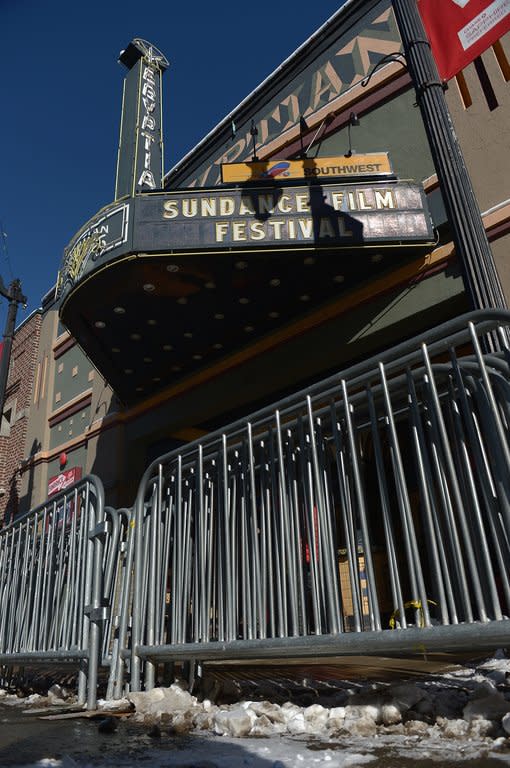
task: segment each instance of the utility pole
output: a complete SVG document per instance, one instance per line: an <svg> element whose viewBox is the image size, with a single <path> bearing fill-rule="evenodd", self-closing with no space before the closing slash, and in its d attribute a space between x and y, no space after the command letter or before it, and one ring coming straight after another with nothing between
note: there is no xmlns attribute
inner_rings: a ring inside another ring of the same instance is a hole
<svg viewBox="0 0 510 768"><path fill-rule="evenodd" d="M9 304L4 333L2 350L0 360L0 418L3 413L4 407L5 395L9 370L12 346L18 306L19 304L26 305L27 300L22 292L20 279L14 279L7 289L1 277L0 278L0 295L7 299Z"/></svg>
<svg viewBox="0 0 510 768"><path fill-rule="evenodd" d="M506 302L484 227L479 208L455 133L438 72L417 6L417 0L392 0L396 18L404 48L408 69L413 82L432 154L452 231L457 256L461 265L466 290L472 309L505 308Z"/></svg>

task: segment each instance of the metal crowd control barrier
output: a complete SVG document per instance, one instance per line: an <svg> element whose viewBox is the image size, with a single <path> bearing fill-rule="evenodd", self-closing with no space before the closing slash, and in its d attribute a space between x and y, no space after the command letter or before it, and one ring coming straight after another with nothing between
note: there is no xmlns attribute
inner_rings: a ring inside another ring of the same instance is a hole
<svg viewBox="0 0 510 768"><path fill-rule="evenodd" d="M107 699L122 697L122 689L115 685L115 673L119 666L119 646L125 645L125 634L121 630L121 616L127 616L131 584L130 573L133 561L133 510L124 508L117 510L107 507L105 511L106 515L107 536L105 538L103 557L103 605L110 607L103 626L101 665L110 669L106 694Z"/></svg>
<svg viewBox="0 0 510 768"><path fill-rule="evenodd" d="M78 666L78 700L90 708L95 708L102 623L106 616L102 594L102 549L106 530L104 516L104 495L101 481L93 476L88 476L15 521L0 532L0 597L2 608L0 616L0 665L11 667L36 664L55 665L73 663Z"/></svg>
<svg viewBox="0 0 510 768"><path fill-rule="evenodd" d="M510 351L507 345L510 312L490 311L467 314L400 345L154 462L144 474L133 510L105 508L101 482L91 475L0 531L0 666L76 663L79 669L79 701L95 708L99 665L110 669L106 696L120 698L128 684L133 691L154 686L158 663L371 654L383 655L449 651L474 651L507 646L510 640Z"/></svg>
<svg viewBox="0 0 510 768"><path fill-rule="evenodd" d="M124 665L129 665L131 688L153 687L158 663L170 661L359 654L387 654L504 647L510 639L510 588L508 570L510 559L510 354L506 342L510 312L488 311L463 316L355 366L226 428L156 460L144 474L135 505L136 523L131 586L125 588L119 627L119 655L113 674L117 696L124 688ZM490 354L494 338L500 336L501 352Z"/></svg>

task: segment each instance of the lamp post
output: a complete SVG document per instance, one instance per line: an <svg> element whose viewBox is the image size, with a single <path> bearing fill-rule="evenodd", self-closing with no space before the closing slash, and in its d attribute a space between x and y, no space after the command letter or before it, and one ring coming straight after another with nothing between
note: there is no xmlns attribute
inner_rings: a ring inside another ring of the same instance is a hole
<svg viewBox="0 0 510 768"><path fill-rule="evenodd" d="M12 346L18 306L20 304L26 305L27 299L22 293L20 279L14 279L7 289L1 277L0 278L0 295L8 300L8 310L4 333L2 351L0 361L0 418L3 413Z"/></svg>
<svg viewBox="0 0 510 768"><path fill-rule="evenodd" d="M417 6L417 0L392 0L395 14L405 52L407 65L416 91L417 97L452 231L457 255L461 264L466 289L472 308L506 308L506 302L483 224L480 212L460 148L455 135L443 88Z"/></svg>

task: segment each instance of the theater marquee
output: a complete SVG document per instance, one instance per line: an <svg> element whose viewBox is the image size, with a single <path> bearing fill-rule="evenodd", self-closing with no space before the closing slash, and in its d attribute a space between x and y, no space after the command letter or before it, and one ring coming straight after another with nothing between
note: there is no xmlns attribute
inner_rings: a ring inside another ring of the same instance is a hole
<svg viewBox="0 0 510 768"><path fill-rule="evenodd" d="M140 250L198 250L202 249L272 247L309 245L326 246L358 246L432 240L432 230L423 192L417 185L405 182L384 184L318 185L293 187L190 191L140 197L136 200L134 241Z"/></svg>
<svg viewBox="0 0 510 768"><path fill-rule="evenodd" d="M66 249L58 283L58 294L62 297L91 272L129 256L220 252L225 250L250 251L265 249L277 253L278 249L298 248L357 249L369 246L390 245L394 247L430 244L433 240L432 224L423 190L420 186L409 182L388 181L375 183L330 184L314 183L298 186L277 185L227 189L188 189L180 192L142 194L106 208L84 226Z"/></svg>

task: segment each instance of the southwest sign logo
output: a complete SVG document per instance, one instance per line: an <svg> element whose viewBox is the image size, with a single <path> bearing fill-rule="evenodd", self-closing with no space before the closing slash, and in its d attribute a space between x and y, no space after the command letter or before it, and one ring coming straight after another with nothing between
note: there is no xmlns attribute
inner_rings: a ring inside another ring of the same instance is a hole
<svg viewBox="0 0 510 768"><path fill-rule="evenodd" d="M349 157L341 156L309 158L297 160L275 160L222 164L221 169L223 183L235 183L265 181L273 179L317 179L343 177L371 177L392 175L392 169L387 153L370 153L353 155Z"/></svg>
<svg viewBox="0 0 510 768"><path fill-rule="evenodd" d="M266 171L261 173L260 178L274 178L280 176L288 176L289 172L290 162L283 161L277 163Z"/></svg>

